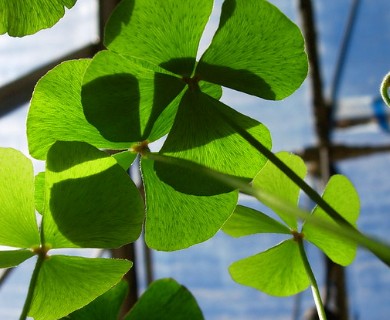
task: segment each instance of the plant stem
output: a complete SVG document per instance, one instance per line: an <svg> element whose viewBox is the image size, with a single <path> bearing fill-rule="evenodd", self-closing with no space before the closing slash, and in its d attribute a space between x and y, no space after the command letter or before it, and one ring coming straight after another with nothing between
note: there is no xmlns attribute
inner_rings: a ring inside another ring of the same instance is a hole
<svg viewBox="0 0 390 320"><path fill-rule="evenodd" d="M301 189L306 193L309 198L313 201L327 213L332 219L341 224L349 227L353 227L349 222L336 211L311 187L292 170L282 161L270 150L248 132L229 118L215 108L215 109L226 122L243 138L277 167Z"/></svg>
<svg viewBox="0 0 390 320"><path fill-rule="evenodd" d="M390 266L390 249L389 245L364 235L358 230L351 225L345 226L339 225L323 219L314 216L296 206L292 205L283 199L279 198L272 194L259 188L255 188L240 178L224 174L191 161L164 155L162 154L145 151L142 156L148 159L159 162L182 167L192 171L196 174L206 174L212 179L221 182L257 199L261 202L266 203L271 203L276 208L303 220L308 220L322 230L326 230L331 232L335 235L341 237L347 241L353 241L368 249L387 265Z"/></svg>
<svg viewBox="0 0 390 320"><path fill-rule="evenodd" d="M30 281L28 292L23 308L22 312L19 319L21 320L25 320L26 319L31 306L32 301L39 273L42 265L46 257L46 253L44 251L40 252L39 252L37 261Z"/></svg>
<svg viewBox="0 0 390 320"><path fill-rule="evenodd" d="M295 239L298 244L300 252L301 257L303 261L306 272L309 277L311 284L311 288L316 307L318 315L320 320L327 320L326 315L324 307L319 290L318 285L312 270L305 251L302 238L301 239L300 237Z"/></svg>
<svg viewBox="0 0 390 320"><path fill-rule="evenodd" d="M45 240L43 228L44 220L42 220L40 228L40 235L41 247L35 251L37 253L38 257L33 273L31 278L27 295L23 308L22 313L19 319L20 320L25 320L31 307L31 305L33 297L37 282L38 276L44 261L47 257L47 253L49 249L49 248L45 246Z"/></svg>

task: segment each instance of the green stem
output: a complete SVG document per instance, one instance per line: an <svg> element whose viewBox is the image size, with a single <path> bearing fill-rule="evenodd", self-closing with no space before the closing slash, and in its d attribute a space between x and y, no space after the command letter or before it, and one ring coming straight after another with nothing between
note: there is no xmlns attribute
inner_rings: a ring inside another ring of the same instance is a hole
<svg viewBox="0 0 390 320"><path fill-rule="evenodd" d="M309 278L310 279L312 292L316 307L318 315L320 320L327 320L326 315L324 307L319 290L318 285L312 270L305 251L302 238L298 237L300 238L296 238L299 248L301 257L303 261L306 272Z"/></svg>
<svg viewBox="0 0 390 320"><path fill-rule="evenodd" d="M38 276L44 261L47 257L47 253L49 249L49 248L45 246L45 240L44 236L43 227L44 220L42 220L40 228L40 238L41 246L40 248L36 250L38 257L33 273L31 278L27 295L23 308L21 315L19 319L21 320L25 320L27 318L29 310L30 310L34 293L36 287Z"/></svg>
<svg viewBox="0 0 390 320"><path fill-rule="evenodd" d="M239 178L221 173L191 161L164 155L162 154L145 151L142 155L144 158L159 162L182 167L192 171L196 174L204 174L217 181L221 182L257 199L261 202L270 204L274 207L295 217L304 220L309 221L315 225L321 230L331 231L334 235L341 237L347 241L352 241L357 243L364 247L373 253L388 266L390 266L390 248L387 244L366 236L352 226L343 226L312 215L296 206L294 206L282 199L262 189L256 188Z"/></svg>
<svg viewBox="0 0 390 320"><path fill-rule="evenodd" d="M302 190L306 193L308 197L328 214L332 219L341 224L346 226L353 227L350 223L328 204L319 194L302 179L282 161L270 150L248 132L229 118L224 115L223 113L219 112L222 118L239 134L250 144L263 155L271 162L277 167L298 186Z"/></svg>
<svg viewBox="0 0 390 320"><path fill-rule="evenodd" d="M37 282L38 276L42 265L46 257L46 253L43 252L45 251L40 251L38 255L38 258L33 272L29 286L28 292L23 308L22 312L19 319L21 320L25 320L26 319L31 306L32 301Z"/></svg>

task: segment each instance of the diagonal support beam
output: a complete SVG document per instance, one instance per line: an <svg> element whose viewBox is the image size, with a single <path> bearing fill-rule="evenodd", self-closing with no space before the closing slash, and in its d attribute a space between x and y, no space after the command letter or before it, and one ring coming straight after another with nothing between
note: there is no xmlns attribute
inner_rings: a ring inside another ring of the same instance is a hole
<svg viewBox="0 0 390 320"><path fill-rule="evenodd" d="M98 51L98 45L92 44L73 52L55 61L41 67L10 83L0 88L0 117L1 117L15 109L21 105L29 101L31 98L33 90L38 80L46 73L57 65L64 61L83 58L91 57Z"/></svg>

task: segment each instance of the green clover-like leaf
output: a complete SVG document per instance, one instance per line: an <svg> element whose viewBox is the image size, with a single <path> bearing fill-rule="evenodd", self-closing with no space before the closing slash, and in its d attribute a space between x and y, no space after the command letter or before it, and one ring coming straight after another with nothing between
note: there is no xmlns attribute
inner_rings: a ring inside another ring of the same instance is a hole
<svg viewBox="0 0 390 320"><path fill-rule="evenodd" d="M182 100L173 126L160 152L165 155L193 161L217 171L251 180L267 160L243 138L222 117L228 118L247 131L269 148L272 143L268 129L263 125L255 120L241 114L198 90L188 90ZM207 192L207 185L197 180L198 176L193 174L189 171L182 170L177 177L172 173L168 173L164 166L162 170L157 170L159 177L180 191L188 193ZM176 178L180 178L182 183L178 183Z"/></svg>
<svg viewBox="0 0 390 320"><path fill-rule="evenodd" d="M155 141L168 133L174 120L186 83L181 79L162 68L152 65L131 57L125 57L111 51L102 51L94 57L84 76L82 92L82 99L84 112L88 121L95 126L106 139L113 142L125 142L129 145L146 140ZM221 87L203 81L200 85L202 90L215 97L219 98L221 94ZM105 147L110 148L110 144L106 142ZM117 147L113 143L112 148Z"/></svg>
<svg viewBox="0 0 390 320"><path fill-rule="evenodd" d="M119 282L124 274L131 268L132 263L126 260L75 257L56 255L47 258L43 263L39 273L34 293L31 307L28 315L39 320L54 320L65 316L74 311L83 307L107 291Z"/></svg>
<svg viewBox="0 0 390 320"><path fill-rule="evenodd" d="M125 320L137 320L141 319L156 320L180 320L184 319L199 320L205 319L195 299L189 290L172 279L160 279L152 283L125 318Z"/></svg>
<svg viewBox="0 0 390 320"><path fill-rule="evenodd" d="M44 210L45 202L45 172L39 172L35 177L34 186L35 184L35 207L37 211L41 214L43 214Z"/></svg>
<svg viewBox="0 0 390 320"><path fill-rule="evenodd" d="M31 250L23 249L19 250L0 251L0 268L7 268L14 267L20 264L34 255L36 254Z"/></svg>
<svg viewBox="0 0 390 320"><path fill-rule="evenodd" d="M21 0L0 0L0 34L8 33L11 36L15 36L19 37L35 33L42 29L51 27L64 15L65 11L64 7L68 8L72 8L76 2L76 0L31 0L27 1Z"/></svg>
<svg viewBox="0 0 390 320"><path fill-rule="evenodd" d="M253 182L254 187L264 190L291 204L296 206L298 205L298 201L300 189L288 176L272 163L268 161L255 178ZM306 167L302 159L299 157L290 153L284 152L280 152L276 155L300 177L304 178L306 174ZM290 228L297 230L297 219L285 212L273 207L272 203L264 203L267 205L285 221Z"/></svg>
<svg viewBox="0 0 390 320"><path fill-rule="evenodd" d="M113 13L106 27L104 42L109 49L122 55L141 59L180 75L188 77L192 75L200 39L211 12L213 0L200 0L186 1L166 0L162 1L156 0L123 0Z"/></svg>
<svg viewBox="0 0 390 320"><path fill-rule="evenodd" d="M301 232L297 231L297 219L286 212L282 212L271 202L263 201L271 207L289 226L284 226L267 216L252 209L238 206L236 211L224 225L223 230L227 233L236 237L263 232L291 234L293 238L285 241L275 247L251 257L233 263L229 270L233 279L237 282L257 289L271 295L286 296L297 293L308 287L311 275L305 266L306 257L300 248L302 239L312 242L337 263L345 266L352 262L356 253L356 242L346 240L343 235L339 236L330 229L317 227L318 219L336 227L336 222L323 211L318 205L313 211L313 219L309 219L305 222ZM323 194L323 199L327 202L344 217L347 222L355 226L359 211L359 198L353 186L345 176L335 175L330 180ZM300 189L282 172L271 163L267 163L255 178L253 182L254 187L276 196L296 208ZM276 155L302 179L306 173L306 168L302 160L297 156L282 151Z"/></svg>
<svg viewBox="0 0 390 320"><path fill-rule="evenodd" d="M99 148L124 149L130 148L128 143L117 143L106 140L99 131L86 120L81 102L81 86L84 73L90 62L89 60L84 59L65 62L56 67L39 80L35 88L27 120L27 131L29 150L31 155L38 159L45 159L48 150L55 141L83 141L91 144Z"/></svg>
<svg viewBox="0 0 390 320"><path fill-rule="evenodd" d="M232 81L232 74L237 75L237 83L252 81L249 92L267 98L279 99L289 94L299 86L306 74L307 64L302 37L298 29L279 11L264 1L225 1L221 23L212 43L198 64L196 58L199 42L212 8L213 0L178 1L172 0L123 0L116 9L107 24L104 41L108 50L97 54L90 62L80 62L74 73L70 65L57 70L58 86L49 86L49 74L42 79L34 94L32 111L28 121L30 149L36 157L44 158L50 145L56 140L71 141L85 141L99 148L134 151L143 153L142 147L170 132L162 150L161 155L192 161L233 176L251 180L265 163L265 158L259 155L250 144L235 132L235 125L246 131L270 148L271 142L268 131L263 125L254 120L244 116L217 101L221 91L219 83L240 90ZM156 162L150 169L164 187L174 187L180 196L176 200L179 207L187 207L188 196L225 196L231 192L214 184L200 192L203 186L204 177L198 177L177 168L167 175L167 165ZM202 240L206 234L211 235L223 224L232 211L230 204L219 208L225 211L216 216L211 215L213 228L200 235L189 235L191 241L183 240L182 245L187 246ZM231 50L237 39L255 51L256 57L250 65L251 55L243 55L243 65L231 64L242 57ZM227 82L221 82L221 70L216 70L216 53L221 54L225 52L231 54L233 58L217 66L239 68L226 72ZM154 215L170 204L169 196L154 205L149 202L156 196L149 196L147 219L159 221ZM270 54L268 46L258 43L264 35L269 35L271 30L276 33L274 44L279 52ZM53 140L40 142L40 129L48 125ZM186 225L181 223L177 228L164 228L168 233L172 231L187 235ZM258 84L259 78L271 87L273 96L264 91L264 86ZM258 17L252 10L256 8L264 23L258 22ZM61 106L53 112L47 106L54 104ZM44 113L45 125L39 120L39 112ZM69 112L68 121L61 120L61 115ZM269 76L268 59L275 75ZM244 34L236 38L238 30L244 30ZM69 87L61 94L60 85ZM259 68L267 71L263 74L258 72ZM211 77L214 69L217 79ZM76 130L85 126L87 131ZM173 222L172 216L166 226ZM145 185L148 179L144 173ZM224 39L230 33L230 39ZM168 243L167 248L174 248ZM169 209L170 214L176 210Z"/></svg>
<svg viewBox="0 0 390 320"><path fill-rule="evenodd" d="M117 320L119 316L120 309L127 294L128 290L128 285L126 281L123 280L108 291L84 307L74 312L63 319L64 320Z"/></svg>
<svg viewBox="0 0 390 320"><path fill-rule="evenodd" d="M276 100L282 99L290 95L301 85L307 74L307 59L304 49L304 42L300 31L297 26L275 7L265 0L225 0L222 9L220 24L211 44L202 57L196 69L196 74L202 79L267 99Z"/></svg>
<svg viewBox="0 0 390 320"><path fill-rule="evenodd" d="M304 223L302 231L305 237L305 239L311 242L321 249L330 259L339 264L345 266L350 264L354 259L356 254L357 246L355 242L345 240L345 238L339 238L334 234L323 229L317 229L310 220ZM359 215L360 205L359 197L353 185L345 176L339 175L333 175L329 181L326 187L322 197L326 201L350 223L355 226ZM331 223L336 224L320 207L316 206L313 211L313 215Z"/></svg>
<svg viewBox="0 0 390 320"><path fill-rule="evenodd" d="M129 146L134 143L148 139L156 120L163 111L180 93L185 88L185 83L178 78L167 74L160 68L152 70L134 60L109 51L102 51L95 56L85 74L82 92L82 100L87 120L100 130L101 134L110 141L117 142L127 142ZM166 134L170 127L167 122L162 134ZM106 147L111 144L107 143Z"/></svg>
<svg viewBox="0 0 390 320"><path fill-rule="evenodd" d="M124 152L120 152L113 155L112 156L124 170L128 170L134 161L137 155L137 154L132 152L126 151L122 151Z"/></svg>
<svg viewBox="0 0 390 320"><path fill-rule="evenodd" d="M34 182L33 167L31 161L20 152L10 148L0 148L0 245L22 248L33 248L39 246L40 241L37 222L35 215L34 192Z"/></svg>
<svg viewBox="0 0 390 320"><path fill-rule="evenodd" d="M147 211L145 224L146 240L148 246L160 250L165 250L169 251L173 250L182 249L211 238L217 232L233 211L238 199L238 191L233 191L212 196L201 196L185 194L175 190L169 185L161 181L154 170L154 161L143 158L141 162L142 173L145 186L145 190Z"/></svg>
<svg viewBox="0 0 390 320"><path fill-rule="evenodd" d="M238 205L235 209L234 213L229 219L223 226L222 230L229 235L233 237L239 237L253 234L262 233L272 233L291 234L291 230L284 225L261 212L244 206Z"/></svg>
<svg viewBox="0 0 390 320"><path fill-rule="evenodd" d="M255 288L270 295L277 296L289 296L300 292L306 289L310 284L310 280L306 273L305 267L300 255L298 244L292 239L283 242L278 245L258 254L238 261L234 263L229 267L229 271L233 279L238 283Z"/></svg>
<svg viewBox="0 0 390 320"><path fill-rule="evenodd" d="M46 193L44 219L43 225L45 244L53 248L89 247L106 248L115 248L134 241L139 237L144 216L142 200L137 188L120 165L110 156L85 143L77 142L56 142L49 151L47 159L47 167L45 177L46 184L45 193Z"/></svg>

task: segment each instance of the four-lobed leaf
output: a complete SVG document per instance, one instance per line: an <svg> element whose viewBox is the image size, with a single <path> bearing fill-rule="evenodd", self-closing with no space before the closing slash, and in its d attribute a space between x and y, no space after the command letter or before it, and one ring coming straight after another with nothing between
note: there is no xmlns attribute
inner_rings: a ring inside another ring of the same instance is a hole
<svg viewBox="0 0 390 320"><path fill-rule="evenodd" d="M65 14L65 7L69 9L73 7L77 0L31 0L27 1L23 0L0 0L0 34L8 33L11 36L21 37L27 35L33 34L42 29L51 27Z"/></svg>
<svg viewBox="0 0 390 320"><path fill-rule="evenodd" d="M256 288L268 294L278 296L286 296L294 294L306 289L309 285L310 281L303 262L306 258L302 256L298 241L306 240L316 245L331 259L337 263L345 266L352 263L356 253L357 245L353 242L337 236L326 229L318 229L310 219L304 223L301 232L298 231L298 226L296 217L280 211L270 202L269 206L283 219L288 226L284 226L277 221L253 209L238 206L233 214L223 227L224 232L236 237L264 232L289 234L293 237L268 250L251 257L240 260L232 264L229 269L232 277L238 283ZM355 226L359 213L359 199L355 189L349 180L341 175L335 175L330 180L324 191L323 199L331 205L351 224ZM292 206L298 206L299 189L289 178L274 165L268 162L254 179L253 184L255 188L271 193ZM298 156L283 152L275 154L300 177L304 179L306 168L302 160ZM318 205L313 211L313 215L331 224L336 224Z"/></svg>
<svg viewBox="0 0 390 320"><path fill-rule="evenodd" d="M226 68L241 59L243 64L234 65L233 73L237 78L237 83L245 83L249 72L265 81L275 95L257 94L265 98L279 99L293 92L301 83L306 75L307 65L302 36L296 26L274 7L263 1L225 1L219 28L209 48L197 64L196 59L199 42L212 9L213 0L178 1L138 0L124 0L115 9L106 27L104 42L108 50L99 53L90 61L69 63L51 75L58 78L56 86L49 85L54 79L44 77L36 89L28 121L30 150L37 156L45 158L49 146L56 140L74 140L85 141L99 148L133 150L143 152L138 146L155 140L170 132L160 154L195 162L227 174L251 180L265 163L265 159L235 131L230 122L248 132L270 149L271 141L267 128L258 122L239 113L219 102L219 84L242 90L231 83L212 79L209 74L214 73L216 56L227 53L232 57L219 65ZM195 198L210 195L224 198L231 190L216 190L215 185L207 190L208 180L177 168L168 174L166 165L155 163L154 169L164 188L169 185L177 191L175 199L178 207L188 208ZM168 234L159 235L160 239L174 238L178 232L186 234L195 244L207 234L212 235L233 211L230 205L220 206L219 211L225 211L205 217L196 206L182 215L170 214L172 218L179 219L175 229L163 228ZM171 204L171 197L159 195L159 204L147 203L147 221L162 221L160 217L153 217ZM182 221L201 227L211 221L213 228L198 235L188 234L189 226ZM53 130L52 140L43 142L43 149L39 138L44 131ZM272 35L272 45L279 49L271 54L266 40ZM62 95L56 94L67 81L72 85ZM264 93L264 86L256 80L253 85ZM54 102L60 106L56 111L47 108ZM59 114L69 113L65 121L61 120ZM254 52L247 54L241 50L245 47ZM191 242L184 240L181 245L189 246ZM234 45L239 39L244 47ZM281 76L269 76L271 68L273 73ZM226 73L226 78L232 78L232 73ZM45 120L43 125L39 119L42 115ZM146 194L147 200L156 196ZM50 129L42 128L51 122ZM265 70L265 74L258 74L260 69ZM255 11L262 17L260 23ZM173 245L159 244L161 248ZM146 179L144 173L144 183L151 185ZM149 186L145 193L153 192ZM85 131L77 130L85 125ZM72 66L78 69L73 73ZM170 209L171 214L177 210Z"/></svg>
<svg viewBox="0 0 390 320"><path fill-rule="evenodd" d="M56 319L84 306L114 286L131 267L131 262L126 260L104 259L93 259L65 256L50 256L45 253L53 248L90 247L109 248L118 247L136 240L140 234L143 221L143 203L138 190L125 171L114 158L84 142L56 142L49 148L46 172L38 174L34 179L32 162L17 150L0 148L0 182L1 198L0 224L2 232L0 237L1 245L23 248L18 250L0 251L0 268L7 268L16 266L35 255L39 255L37 266L37 284L33 283L34 288L32 304L28 313L36 319ZM35 206L42 215L41 229L39 233L35 213Z"/></svg>

